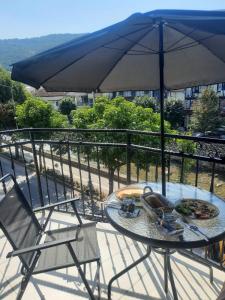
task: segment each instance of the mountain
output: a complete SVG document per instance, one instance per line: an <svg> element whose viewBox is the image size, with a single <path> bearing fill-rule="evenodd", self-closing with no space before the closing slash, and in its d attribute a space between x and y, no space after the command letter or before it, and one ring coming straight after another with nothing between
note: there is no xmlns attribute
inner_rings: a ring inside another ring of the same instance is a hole
<svg viewBox="0 0 225 300"><path fill-rule="evenodd" d="M21 39L0 39L0 66L10 70L10 66L11 64L31 56L51 48L68 41L79 37L84 34L50 34L50 35L38 37Z"/></svg>

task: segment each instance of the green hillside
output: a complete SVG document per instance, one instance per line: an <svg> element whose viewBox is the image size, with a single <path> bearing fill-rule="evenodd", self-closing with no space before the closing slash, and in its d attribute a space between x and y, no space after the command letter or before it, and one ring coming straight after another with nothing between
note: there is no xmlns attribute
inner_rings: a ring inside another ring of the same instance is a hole
<svg viewBox="0 0 225 300"><path fill-rule="evenodd" d="M45 36L32 38L20 39L0 39L0 66L10 70L10 64L11 64L43 51L51 48L68 41L75 38L79 37L84 34L53 34Z"/></svg>

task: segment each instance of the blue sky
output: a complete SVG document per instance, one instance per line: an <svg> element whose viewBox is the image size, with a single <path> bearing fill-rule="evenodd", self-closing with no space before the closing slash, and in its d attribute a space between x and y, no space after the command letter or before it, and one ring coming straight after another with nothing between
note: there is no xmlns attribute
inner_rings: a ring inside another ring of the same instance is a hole
<svg viewBox="0 0 225 300"><path fill-rule="evenodd" d="M165 8L170 9L174 8L183 9L203 9L210 10L225 9L225 0L138 0L0 0L0 39L7 38L21 38L45 35L53 33L82 33L91 32L107 26L124 19L133 13L138 12L144 12L152 10Z"/></svg>

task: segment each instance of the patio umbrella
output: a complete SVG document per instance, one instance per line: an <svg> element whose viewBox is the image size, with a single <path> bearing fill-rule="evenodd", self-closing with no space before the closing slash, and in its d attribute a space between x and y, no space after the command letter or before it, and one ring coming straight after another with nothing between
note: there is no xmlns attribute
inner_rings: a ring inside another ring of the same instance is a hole
<svg viewBox="0 0 225 300"><path fill-rule="evenodd" d="M146 13L138 13L133 15L121 22L93 33L84 36L61 45L17 63L13 64L12 79L26 83L36 88L43 87L48 91L106 92L132 90L160 90L161 136L162 191L165 195L165 164L164 113L164 91L199 85L206 85L225 81L225 11L162 10L157 10Z"/></svg>

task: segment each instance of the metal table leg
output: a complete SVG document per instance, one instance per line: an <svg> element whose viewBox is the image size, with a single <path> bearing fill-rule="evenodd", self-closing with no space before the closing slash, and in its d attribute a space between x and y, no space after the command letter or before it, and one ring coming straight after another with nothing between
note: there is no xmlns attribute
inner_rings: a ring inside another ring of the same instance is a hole
<svg viewBox="0 0 225 300"><path fill-rule="evenodd" d="M153 248L153 249L155 252L164 256L164 288L166 295L168 292L168 276L169 278L172 290L174 300L178 300L178 298L175 284L171 267L170 260L170 255L176 252L175 250L167 249Z"/></svg>
<svg viewBox="0 0 225 300"><path fill-rule="evenodd" d="M171 268L170 259L170 254L169 249L167 252L166 250L167 261L167 265L163 267L165 268L169 271L168 272L170 280L172 290L173 294L174 300L178 300L178 298L175 284L173 276L173 273Z"/></svg>
<svg viewBox="0 0 225 300"><path fill-rule="evenodd" d="M137 265L150 256L151 250L150 246L147 246L147 250L146 254L121 271L117 274L111 278L108 284L108 300L112 299L111 298L111 293L112 283L117 279L126 273L131 269Z"/></svg>
<svg viewBox="0 0 225 300"><path fill-rule="evenodd" d="M164 288L166 295L168 292L168 270L166 266L167 266L167 256L168 255L164 254Z"/></svg>

